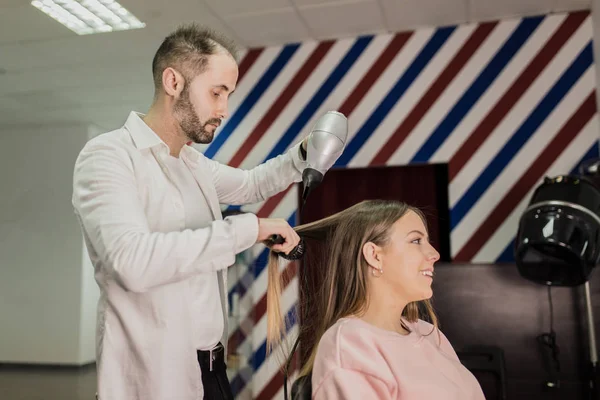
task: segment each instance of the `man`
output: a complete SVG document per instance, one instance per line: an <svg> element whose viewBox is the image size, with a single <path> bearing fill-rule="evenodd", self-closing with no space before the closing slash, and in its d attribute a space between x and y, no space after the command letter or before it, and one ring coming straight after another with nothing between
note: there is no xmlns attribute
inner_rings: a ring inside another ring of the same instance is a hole
<svg viewBox="0 0 600 400"><path fill-rule="evenodd" d="M146 115L132 112L122 128L101 135L88 142L77 159L74 171L73 206L80 222L101 294L98 307L97 340L98 398L102 400L177 400L232 399L224 361L227 339L227 299L226 268L234 263L235 255L277 233L286 239L283 244L270 246L275 250L288 253L299 243L299 237L284 219L258 219L254 214L242 214L222 219L219 204L243 204L259 202L300 181L305 164L305 143L296 145L287 152L249 171L229 167L207 158L188 144L211 142L215 131L228 114L228 99L236 86L238 71L233 44L215 34L193 25L178 29L164 40L153 60L155 91L154 102Z"/></svg>

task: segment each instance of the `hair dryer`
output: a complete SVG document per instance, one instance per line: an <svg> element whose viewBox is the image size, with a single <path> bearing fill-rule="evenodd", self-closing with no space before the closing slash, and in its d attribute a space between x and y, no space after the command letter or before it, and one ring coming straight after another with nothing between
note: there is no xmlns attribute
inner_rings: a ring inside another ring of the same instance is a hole
<svg viewBox="0 0 600 400"><path fill-rule="evenodd" d="M302 201L305 202L310 192L322 182L325 174L329 169L337 160L344 150L346 142L348 130L348 123L346 117L341 113L334 111L329 111L319 118L308 136L306 154L306 159L308 166L304 169L302 177L303 183L303 190ZM289 260L295 260L302 257L304 250L304 244L302 240L297 247L292 250L289 254L280 253L280 256ZM281 244L286 240L280 235L273 235L271 239L273 244Z"/></svg>
<svg viewBox="0 0 600 400"><path fill-rule="evenodd" d="M342 153L345 148L348 130L348 123L346 117L341 113L334 111L327 111L316 123L308 137L306 155L306 159L308 166L303 172L303 193L302 198L304 202L311 191L321 183L325 174L334 164Z"/></svg>

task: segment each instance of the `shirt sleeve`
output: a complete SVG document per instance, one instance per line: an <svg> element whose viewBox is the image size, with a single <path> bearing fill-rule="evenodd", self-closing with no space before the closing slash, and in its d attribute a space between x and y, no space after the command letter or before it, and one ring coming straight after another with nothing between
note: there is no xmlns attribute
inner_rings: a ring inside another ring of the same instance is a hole
<svg viewBox="0 0 600 400"><path fill-rule="evenodd" d="M358 400L373 399L384 400L391 399L391 393L384 381L374 376L363 373L358 371L341 368L336 368L329 373L323 380L318 387L313 388L313 400Z"/></svg>
<svg viewBox="0 0 600 400"><path fill-rule="evenodd" d="M210 159L206 158L211 170L214 183L220 203L225 204L239 205L256 203L264 200L286 189L291 183L302 181L302 173L308 164L300 156L300 142L283 154L269 160L249 170L234 168Z"/></svg>
<svg viewBox="0 0 600 400"><path fill-rule="evenodd" d="M245 214L213 222L210 226L202 229L171 232L155 232L150 230L138 190L133 167L126 152L121 148L98 143L92 144L88 143L77 159L74 170L72 202L77 216L99 262L126 289L136 292L143 292L157 286L185 279L195 274L223 269L234 263L236 254L252 246L258 234L258 221L255 215Z"/></svg>

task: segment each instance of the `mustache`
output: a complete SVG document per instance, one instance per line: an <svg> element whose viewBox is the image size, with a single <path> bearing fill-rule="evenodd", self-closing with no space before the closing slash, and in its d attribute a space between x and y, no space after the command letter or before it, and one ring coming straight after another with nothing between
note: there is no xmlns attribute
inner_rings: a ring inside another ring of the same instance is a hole
<svg viewBox="0 0 600 400"><path fill-rule="evenodd" d="M205 125L212 124L216 126L217 127L219 127L221 123L221 120L217 118L213 119L211 119L206 122Z"/></svg>

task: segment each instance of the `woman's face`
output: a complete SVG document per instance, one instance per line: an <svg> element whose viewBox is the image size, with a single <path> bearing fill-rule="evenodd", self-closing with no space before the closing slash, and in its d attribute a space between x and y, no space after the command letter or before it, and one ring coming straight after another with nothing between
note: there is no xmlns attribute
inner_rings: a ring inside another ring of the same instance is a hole
<svg viewBox="0 0 600 400"><path fill-rule="evenodd" d="M383 269L382 275L375 269L374 276L380 276L376 280L378 285L386 285L407 303L424 300L429 298L433 295L431 286L433 281L434 263L439 260L440 255L430 243L424 223L416 213L410 211L394 223L391 229L389 243L381 248L376 249L378 260L374 261Z"/></svg>

